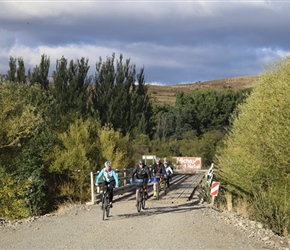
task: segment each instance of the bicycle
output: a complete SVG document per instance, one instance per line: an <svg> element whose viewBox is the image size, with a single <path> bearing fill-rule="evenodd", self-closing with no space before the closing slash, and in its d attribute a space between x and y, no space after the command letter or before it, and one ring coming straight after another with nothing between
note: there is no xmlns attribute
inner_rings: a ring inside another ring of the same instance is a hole
<svg viewBox="0 0 290 250"><path fill-rule="evenodd" d="M164 177L163 176L163 174L155 174L153 178L153 182L156 183L156 199L159 200L161 187L160 186L160 178ZM166 194L167 190L166 187L167 186L163 184L163 186L165 194Z"/></svg>
<svg viewBox="0 0 290 250"><path fill-rule="evenodd" d="M102 217L104 221L106 217L109 217L110 211L109 195L109 191L111 187L111 186L109 183L108 185L104 185L104 188L102 198L102 208L103 212Z"/></svg>
<svg viewBox="0 0 290 250"><path fill-rule="evenodd" d="M145 208L145 203L146 197L145 199L144 185L143 187L144 183L144 180L142 179L136 179L135 182L136 186L137 184L136 195L136 201L137 211L140 212L142 207L143 211Z"/></svg>

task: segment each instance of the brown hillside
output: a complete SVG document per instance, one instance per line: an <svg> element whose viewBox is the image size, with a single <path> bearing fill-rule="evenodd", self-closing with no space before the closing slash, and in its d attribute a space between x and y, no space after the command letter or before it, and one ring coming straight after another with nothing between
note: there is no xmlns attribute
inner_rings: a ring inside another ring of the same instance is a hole
<svg viewBox="0 0 290 250"><path fill-rule="evenodd" d="M231 89L236 90L254 87L258 80L260 76L244 76L242 77L225 78L216 80L201 82L174 85L166 86L151 85L147 85L148 91L151 95L154 103L159 104L166 104L173 105L175 104L176 94L178 91L182 91L187 94L194 91L204 89L214 89L218 90L223 89Z"/></svg>

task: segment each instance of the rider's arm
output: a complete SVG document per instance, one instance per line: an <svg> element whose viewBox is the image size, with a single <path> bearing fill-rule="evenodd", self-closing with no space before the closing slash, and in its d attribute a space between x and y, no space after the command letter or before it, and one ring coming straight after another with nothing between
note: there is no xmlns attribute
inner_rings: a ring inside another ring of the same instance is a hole
<svg viewBox="0 0 290 250"><path fill-rule="evenodd" d="M119 182L118 177L115 171L112 172L114 173L112 173L115 180L116 186L119 186Z"/></svg>
<svg viewBox="0 0 290 250"><path fill-rule="evenodd" d="M131 179L133 183L134 180L134 176L137 172L137 167L134 167L133 171L132 172Z"/></svg>
<svg viewBox="0 0 290 250"><path fill-rule="evenodd" d="M100 179L102 176L104 172L104 169L102 169L99 173L96 179L96 180L95 184L98 185L100 181Z"/></svg>
<svg viewBox="0 0 290 250"><path fill-rule="evenodd" d="M151 179L151 174L149 169L146 165L146 172L148 176L149 179Z"/></svg>
<svg viewBox="0 0 290 250"><path fill-rule="evenodd" d="M166 171L164 166L165 165L161 164L162 174L166 175Z"/></svg>

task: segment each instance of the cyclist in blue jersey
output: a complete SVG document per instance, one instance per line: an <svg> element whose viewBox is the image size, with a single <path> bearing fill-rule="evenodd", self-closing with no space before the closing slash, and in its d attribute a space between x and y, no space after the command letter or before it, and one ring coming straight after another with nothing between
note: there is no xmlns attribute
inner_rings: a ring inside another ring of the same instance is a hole
<svg viewBox="0 0 290 250"><path fill-rule="evenodd" d="M112 165L110 161L106 161L105 164L105 168L102 169L99 173L96 179L95 185L98 186L101 178L103 175L104 185L104 186L108 186L108 184L110 184L109 193L109 197L110 207L112 207L113 195L113 188L119 186L119 182L118 177L115 171L115 170L112 169Z"/></svg>

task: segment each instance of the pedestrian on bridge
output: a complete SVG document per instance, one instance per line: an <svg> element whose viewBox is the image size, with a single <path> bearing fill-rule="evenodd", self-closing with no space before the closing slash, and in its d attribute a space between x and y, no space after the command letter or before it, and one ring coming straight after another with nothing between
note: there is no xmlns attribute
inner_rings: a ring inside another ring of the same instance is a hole
<svg viewBox="0 0 290 250"><path fill-rule="evenodd" d="M106 161L105 164L105 168L102 169L99 173L96 179L95 185L98 186L101 178L103 175L103 183L104 187L109 185L110 183L109 194L109 199L110 207L112 207L113 197L113 189L114 187L118 187L119 185L118 177L115 171L115 170L112 169L112 164L110 161Z"/></svg>

